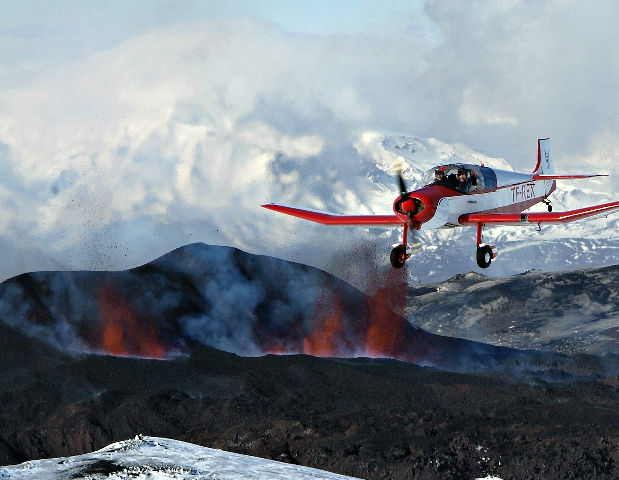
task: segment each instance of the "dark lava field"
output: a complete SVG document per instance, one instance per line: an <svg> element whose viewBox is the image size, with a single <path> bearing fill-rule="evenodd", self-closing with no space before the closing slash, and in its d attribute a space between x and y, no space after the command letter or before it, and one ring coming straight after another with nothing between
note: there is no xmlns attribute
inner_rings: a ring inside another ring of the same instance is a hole
<svg viewBox="0 0 619 480"><path fill-rule="evenodd" d="M592 349L544 348L543 342L530 350L430 333L404 318L415 303L411 289L389 273L366 294L317 269L221 247L193 243L144 266L124 272L41 272L21 275L0 284L0 465L34 459L86 453L139 434L172 438L221 449L308 466L368 479L461 479L493 475L503 478L588 478L611 479L619 475L619 357L602 340ZM602 321L617 319L617 266L577 272L587 277L588 289L605 288L605 319L581 319L604 333ZM417 286L418 304L428 308L442 289L434 284L429 291ZM460 295L471 309L479 299L469 286L460 286ZM561 286L561 276L576 272L553 273L553 281ZM535 290L539 278L533 274L529 288ZM501 300L502 317L511 314ZM574 323L567 303L563 313ZM492 331L508 328L505 320ZM503 288L496 298L510 297Z"/></svg>

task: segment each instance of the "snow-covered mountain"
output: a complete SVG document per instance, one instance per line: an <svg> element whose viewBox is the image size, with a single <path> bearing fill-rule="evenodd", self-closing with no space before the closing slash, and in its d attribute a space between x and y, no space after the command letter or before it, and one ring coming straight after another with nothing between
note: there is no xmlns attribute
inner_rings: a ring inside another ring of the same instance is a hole
<svg viewBox="0 0 619 480"><path fill-rule="evenodd" d="M355 478L331 473L311 468L279 462L198 446L190 443L158 437L136 436L134 439L115 443L95 452L71 457L31 461L12 466L0 467L0 480L29 480L34 479L59 480L79 478L93 480L113 479L118 480L168 480L201 479L234 480L287 480L292 478L300 480L342 480Z"/></svg>
<svg viewBox="0 0 619 480"><path fill-rule="evenodd" d="M395 166L401 163L410 188L418 187L422 173L435 165L453 161L480 163L505 169L532 170L536 159L535 138L520 151L529 152L528 159L504 159L486 155L464 145L447 143L436 139L393 135L367 130L352 133L334 132L328 136L287 135L260 122L243 125L242 132L231 136L226 128L208 117L199 126L162 126L158 134L110 147L110 160L96 170L84 172L74 164L57 173L45 172L45 181L15 192L12 184L0 193L7 207L0 243L4 254L0 262L0 280L29 271L54 270L120 270L135 267L185 244L195 242L232 246L252 253L268 255L322 268L365 290L364 263L386 268L392 244L401 242L401 228L327 227L262 209L259 205L272 202L350 214L390 214L396 193ZM505 276L537 268L548 271L617 263L619 248L617 232L619 214L605 218L543 228L539 233L534 226L485 228L485 240L498 246L499 258L483 274ZM473 227L414 233L420 244L415 257L408 262L409 283L429 283L444 280L456 274L479 270L475 260L475 232ZM551 196L555 211L615 200L616 172L610 170L611 177L558 182L558 191ZM169 142L169 150L158 163L162 146ZM562 163L555 155L555 169L560 172ZM145 157L156 166L145 169Z"/></svg>

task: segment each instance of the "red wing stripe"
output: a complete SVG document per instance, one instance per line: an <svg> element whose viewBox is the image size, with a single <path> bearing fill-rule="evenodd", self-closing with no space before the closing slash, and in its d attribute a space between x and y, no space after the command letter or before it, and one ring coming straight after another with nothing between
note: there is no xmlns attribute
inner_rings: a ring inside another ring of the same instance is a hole
<svg viewBox="0 0 619 480"><path fill-rule="evenodd" d="M278 212L327 225L402 225L406 222L394 215L339 215L330 213L274 204L266 204L261 207Z"/></svg>
<svg viewBox="0 0 619 480"><path fill-rule="evenodd" d="M459 223L463 225L474 224L497 225L508 224L517 225L525 223L566 223L594 216L605 215L619 209L619 201L611 203L593 206L580 209L563 212L508 213L488 214L480 213L466 214L459 217Z"/></svg>

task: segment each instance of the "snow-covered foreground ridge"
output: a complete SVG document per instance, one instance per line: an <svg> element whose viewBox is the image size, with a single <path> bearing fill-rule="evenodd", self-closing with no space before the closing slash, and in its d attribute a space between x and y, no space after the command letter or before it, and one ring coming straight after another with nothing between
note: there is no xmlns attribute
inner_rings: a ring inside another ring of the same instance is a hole
<svg viewBox="0 0 619 480"><path fill-rule="evenodd" d="M133 439L115 443L93 453L70 457L31 461L17 465L0 468L0 480L39 479L51 479L86 478L90 480L111 479L147 479L151 480L184 479L251 480L287 480L293 478L297 480L342 480L355 478L335 474L316 469L283 463L199 446L189 443L169 439L144 436L137 436Z"/></svg>
<svg viewBox="0 0 619 480"><path fill-rule="evenodd" d="M345 480L358 478L335 474L321 470L213 449L175 440L140 435L133 439L115 443L95 452L78 456L31 461L12 466L0 467L0 480L14 480L38 478L47 480L77 478L93 480L113 479L152 480L203 479L230 480ZM489 476L479 480L502 480L499 478Z"/></svg>

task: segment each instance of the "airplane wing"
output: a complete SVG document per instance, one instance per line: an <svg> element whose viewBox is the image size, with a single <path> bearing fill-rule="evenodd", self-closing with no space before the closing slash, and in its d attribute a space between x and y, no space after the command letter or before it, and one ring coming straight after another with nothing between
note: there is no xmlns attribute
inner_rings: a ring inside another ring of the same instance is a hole
<svg viewBox="0 0 619 480"><path fill-rule="evenodd" d="M319 223L329 225L375 225L379 226L398 225L402 225L406 222L394 215L341 215L313 210L275 204L266 204L261 207L278 212Z"/></svg>
<svg viewBox="0 0 619 480"><path fill-rule="evenodd" d="M588 207L580 209L562 212L543 212L521 213L474 213L461 215L458 220L460 224L465 225L479 224L488 225L520 225L528 223L535 224L553 224L566 223L591 217L607 215L615 211L619 210L619 201L610 203Z"/></svg>

